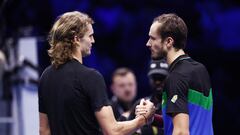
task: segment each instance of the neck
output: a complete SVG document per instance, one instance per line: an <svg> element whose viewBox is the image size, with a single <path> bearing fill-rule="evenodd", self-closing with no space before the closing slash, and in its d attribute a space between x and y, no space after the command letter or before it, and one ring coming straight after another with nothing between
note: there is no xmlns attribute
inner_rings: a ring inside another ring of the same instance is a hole
<svg viewBox="0 0 240 135"><path fill-rule="evenodd" d="M81 63L83 63L82 56L82 54L78 52L77 52L73 54L73 58L74 58L80 62Z"/></svg>
<svg viewBox="0 0 240 135"><path fill-rule="evenodd" d="M172 65L170 64L180 56L185 54L185 53L182 49L178 50L177 50L174 48L173 48L168 52L167 57L167 61L168 65Z"/></svg>

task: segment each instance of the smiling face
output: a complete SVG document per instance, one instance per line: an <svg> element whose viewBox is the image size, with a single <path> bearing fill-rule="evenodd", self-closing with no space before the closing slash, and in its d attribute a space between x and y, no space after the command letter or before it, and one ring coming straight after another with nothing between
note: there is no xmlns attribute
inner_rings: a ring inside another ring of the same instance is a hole
<svg viewBox="0 0 240 135"><path fill-rule="evenodd" d="M150 50L151 52L151 57L154 59L163 58L161 57L166 57L167 53L167 49L166 42L163 41L163 40L158 33L158 31L161 26L161 24L157 22L155 22L151 25L149 33L149 39L146 45Z"/></svg>
<svg viewBox="0 0 240 135"><path fill-rule="evenodd" d="M80 46L80 50L83 58L84 57L87 56L91 54L92 43L96 43L95 42L93 35L94 33L93 29L92 24L88 24L87 26L87 30L83 37L81 38L80 38L79 42Z"/></svg>

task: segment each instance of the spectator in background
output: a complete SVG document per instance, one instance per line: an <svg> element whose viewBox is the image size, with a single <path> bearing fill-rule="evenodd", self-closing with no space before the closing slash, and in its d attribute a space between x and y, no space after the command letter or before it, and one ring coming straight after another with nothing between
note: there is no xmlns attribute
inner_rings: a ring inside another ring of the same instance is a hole
<svg viewBox="0 0 240 135"><path fill-rule="evenodd" d="M137 88L137 84L135 76L133 71L127 68L118 68L113 72L111 89L114 95L113 94L112 103L112 107L116 118L121 121L130 120L134 119L136 117L135 112L135 108L140 102L140 100L136 101L134 105L133 106L133 102L136 96ZM148 75L152 93L152 95L148 97L146 97L146 99L150 99L150 101L154 103L157 108L154 121L151 125L146 125L141 128L136 132L133 134L150 135L163 135L163 123L161 113L161 104L163 85L165 79L168 74L168 64L167 64L165 59L160 59L162 60L152 60L149 67Z"/></svg>
<svg viewBox="0 0 240 135"><path fill-rule="evenodd" d="M137 89L137 84L135 75L133 71L127 68L123 67L124 68L119 68L114 71L112 76L112 80L111 89L113 94L112 101L112 106L115 118L122 121L122 120L126 120L129 116L130 112L130 108L131 109L133 104L136 97Z"/></svg>
<svg viewBox="0 0 240 135"><path fill-rule="evenodd" d="M168 74L168 65L165 58L158 60L152 60L150 64L149 69L148 75L152 92L151 101L156 105L160 103L162 98L163 87L164 85L164 81Z"/></svg>
<svg viewBox="0 0 240 135"><path fill-rule="evenodd" d="M154 120L152 124L150 125L146 125L144 126L136 132L136 134L147 135L163 135L163 122L161 110L161 106L162 94L163 90L164 82L168 74L168 64L167 64L165 59L162 59L158 60L152 60L149 66L149 68L148 75L152 94L148 97L144 98L146 99L150 99L151 103L152 101L156 107L156 112L154 116ZM130 117L129 115L128 120L134 119L136 117L135 112L135 108L140 102L140 100L138 100L134 105L131 110Z"/></svg>

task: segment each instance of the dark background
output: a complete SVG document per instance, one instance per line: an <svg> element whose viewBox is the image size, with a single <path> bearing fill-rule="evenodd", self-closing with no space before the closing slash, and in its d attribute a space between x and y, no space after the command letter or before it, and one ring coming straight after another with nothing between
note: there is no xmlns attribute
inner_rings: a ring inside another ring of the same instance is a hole
<svg viewBox="0 0 240 135"><path fill-rule="evenodd" d="M186 51L192 58L204 64L207 68L211 77L214 97L214 109L213 116L214 130L216 135L225 134L236 134L237 130L240 126L240 119L238 115L240 114L239 84L240 40L240 1L236 0L213 0L209 1L201 0L198 1L188 0L110 0L23 0L2 0L0 10L0 46L2 50L6 50L7 39L11 37L15 40L21 37L30 36L38 37L39 46L39 61L40 65L39 74L50 64L46 51L50 47L46 41L47 35L56 17L64 12L77 10L87 13L93 18L95 22L94 26L96 43L93 46L93 51L92 55L84 59L84 64L99 70L103 75L108 86L110 82L112 71L118 67L126 66L134 70L136 74L138 82L138 98L150 95L150 88L148 83L147 72L150 59L150 52L145 45L148 39L148 32L153 18L163 13L169 13L174 12L184 19L189 29L188 40ZM112 95L108 89L109 97Z"/></svg>

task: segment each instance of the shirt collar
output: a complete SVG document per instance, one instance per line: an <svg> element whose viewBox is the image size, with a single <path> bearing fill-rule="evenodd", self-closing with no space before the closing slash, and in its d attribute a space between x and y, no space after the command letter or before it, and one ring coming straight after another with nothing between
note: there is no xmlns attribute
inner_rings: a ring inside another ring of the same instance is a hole
<svg viewBox="0 0 240 135"><path fill-rule="evenodd" d="M174 60L170 65L169 68L169 72L171 72L177 63L182 60L189 59L191 58L186 54L182 54L184 55L181 55Z"/></svg>

